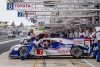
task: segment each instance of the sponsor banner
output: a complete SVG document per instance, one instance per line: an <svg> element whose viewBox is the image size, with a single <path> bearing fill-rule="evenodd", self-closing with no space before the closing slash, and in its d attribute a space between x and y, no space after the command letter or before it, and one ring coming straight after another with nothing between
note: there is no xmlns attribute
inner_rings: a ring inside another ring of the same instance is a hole
<svg viewBox="0 0 100 67"><path fill-rule="evenodd" d="M35 16L35 12L31 11L25 11L25 15L27 15L29 17L34 17Z"/></svg>
<svg viewBox="0 0 100 67"><path fill-rule="evenodd" d="M32 4L28 3L21 3L23 2L17 3L11 3L7 2L7 10L31 10L32 8Z"/></svg>
<svg viewBox="0 0 100 67"><path fill-rule="evenodd" d="M74 38L73 43L77 45L79 44L80 45L84 45L84 39L75 39Z"/></svg>

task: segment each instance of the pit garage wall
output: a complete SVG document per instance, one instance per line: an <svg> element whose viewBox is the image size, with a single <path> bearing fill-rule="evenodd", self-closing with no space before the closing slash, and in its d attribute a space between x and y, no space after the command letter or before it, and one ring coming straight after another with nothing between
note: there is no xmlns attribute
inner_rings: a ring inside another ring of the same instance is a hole
<svg viewBox="0 0 100 67"><path fill-rule="evenodd" d="M70 37L79 37L79 30L75 30L74 33L70 33L69 36ZM86 36L91 37L89 36L93 33L88 30L90 29L85 29L84 32ZM94 30L93 28L92 30Z"/></svg>
<svg viewBox="0 0 100 67"><path fill-rule="evenodd" d="M77 37L79 36L79 32L77 31L74 32L76 38Z"/></svg>

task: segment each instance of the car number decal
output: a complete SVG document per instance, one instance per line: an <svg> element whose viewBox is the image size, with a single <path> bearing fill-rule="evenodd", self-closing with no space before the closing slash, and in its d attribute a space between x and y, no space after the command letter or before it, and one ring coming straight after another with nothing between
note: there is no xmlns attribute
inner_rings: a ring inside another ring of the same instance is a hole
<svg viewBox="0 0 100 67"><path fill-rule="evenodd" d="M43 54L43 49L37 49L37 54Z"/></svg>

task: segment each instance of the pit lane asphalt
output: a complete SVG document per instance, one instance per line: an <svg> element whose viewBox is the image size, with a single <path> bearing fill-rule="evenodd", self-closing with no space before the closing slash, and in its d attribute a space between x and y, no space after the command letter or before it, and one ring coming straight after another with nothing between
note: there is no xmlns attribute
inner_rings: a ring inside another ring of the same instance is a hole
<svg viewBox="0 0 100 67"><path fill-rule="evenodd" d="M9 50L11 46L18 44L20 40L15 40L17 41L13 41L6 43L0 44L0 54L1 54ZM1 42L5 42L4 40L2 41L0 41ZM8 40L5 41L9 41L10 40ZM11 40L12 40L12 39L11 38Z"/></svg>

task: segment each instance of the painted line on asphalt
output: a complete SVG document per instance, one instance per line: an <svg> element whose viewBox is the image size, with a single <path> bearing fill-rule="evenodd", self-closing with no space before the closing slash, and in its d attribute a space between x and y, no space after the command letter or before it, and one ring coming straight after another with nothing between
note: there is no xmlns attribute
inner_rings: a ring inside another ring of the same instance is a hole
<svg viewBox="0 0 100 67"><path fill-rule="evenodd" d="M2 44L10 42L17 41L25 38L19 38L21 39L17 39L6 41L0 42L0 44Z"/></svg>
<svg viewBox="0 0 100 67"><path fill-rule="evenodd" d="M1 55L2 55L9 52L10 51L7 51L0 54Z"/></svg>
<svg viewBox="0 0 100 67"><path fill-rule="evenodd" d="M46 67L46 62L44 58L43 61L43 66Z"/></svg>
<svg viewBox="0 0 100 67"><path fill-rule="evenodd" d="M33 67L37 67L38 59L36 59L34 64Z"/></svg>
<svg viewBox="0 0 100 67"><path fill-rule="evenodd" d="M83 67L82 64L78 63L79 67ZM77 60L76 59L72 59L75 61L73 62L77 62Z"/></svg>
<svg viewBox="0 0 100 67"><path fill-rule="evenodd" d="M92 67L96 67L95 66L86 60L85 59L81 59Z"/></svg>

